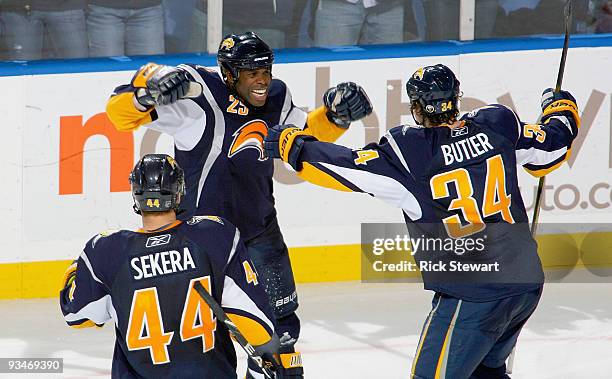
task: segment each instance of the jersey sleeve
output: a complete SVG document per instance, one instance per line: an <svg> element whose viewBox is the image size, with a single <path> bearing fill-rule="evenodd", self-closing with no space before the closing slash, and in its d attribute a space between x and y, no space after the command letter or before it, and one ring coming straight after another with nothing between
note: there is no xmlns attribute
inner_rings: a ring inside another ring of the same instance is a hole
<svg viewBox="0 0 612 379"><path fill-rule="evenodd" d="M117 87L106 104L106 113L108 117L117 130L121 131L130 132L135 130L144 125L153 122L154 108L148 109L138 109L136 106L135 93L134 95L135 88L130 85L122 85Z"/></svg>
<svg viewBox="0 0 612 379"><path fill-rule="evenodd" d="M172 136L178 149L187 151L193 149L200 139L206 126L206 113L195 99L182 99L172 104L153 107L149 109L138 106L134 94L135 88L130 85L123 85L116 88L114 93L106 104L106 113L117 130L122 131L133 131L143 126ZM210 91L202 78L202 72L191 65L180 65L179 67L189 72L197 82L202 85L205 93ZM206 101L206 95L201 95L199 101Z"/></svg>
<svg viewBox="0 0 612 379"><path fill-rule="evenodd" d="M343 146L312 140L304 142L299 158L302 168L297 174L303 179L317 185L337 190L367 193L385 202L394 207L401 208L414 222L422 217L422 209L413 192L417 189L417 184L405 160L393 133L387 133L378 144L374 143L368 145L361 149L353 150Z"/></svg>
<svg viewBox="0 0 612 379"><path fill-rule="evenodd" d="M263 345L271 340L274 330L273 317L263 285L260 284L254 267L247 255L246 248L238 230L236 230L232 247L225 270L224 283L221 306L248 341L254 346Z"/></svg>
<svg viewBox="0 0 612 379"><path fill-rule="evenodd" d="M285 83L286 93L279 124L292 124L299 128L304 130L309 134L321 141L328 142L334 142L345 133L347 129L341 128L329 120L326 115L326 109L324 105L308 113L293 104L291 92Z"/></svg>
<svg viewBox="0 0 612 379"><path fill-rule="evenodd" d="M569 100L559 100L549 105L544 111L540 123L532 124L520 123L521 129L516 145L516 151L517 163L522 165L531 175L538 177L546 175L561 166L570 156L572 143L577 135L580 124L580 119L576 103Z"/></svg>
<svg viewBox="0 0 612 379"><path fill-rule="evenodd" d="M79 257L66 271L65 279L76 273L74 281L67 283L60 293L60 306L64 319L69 326L77 328L81 328L97 326L99 327L116 316L111 314L113 308L110 294L106 286L97 276L88 256L94 252L91 246L95 239L92 239L88 244Z"/></svg>

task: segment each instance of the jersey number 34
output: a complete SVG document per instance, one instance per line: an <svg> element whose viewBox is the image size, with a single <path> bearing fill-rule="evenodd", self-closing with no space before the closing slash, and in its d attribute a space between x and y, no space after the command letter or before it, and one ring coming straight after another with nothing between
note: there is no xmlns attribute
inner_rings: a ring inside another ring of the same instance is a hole
<svg viewBox="0 0 612 379"><path fill-rule="evenodd" d="M484 218L499 214L503 220L509 223L515 223L510 210L512 196L506 193L505 172L502 155L496 155L485 160L487 165L483 202L480 208L474 196L473 184L468 171L464 168L460 168L439 174L431 178L430 184L433 200L450 197L449 186L453 182L458 196L449 203L448 211L458 210L467 222L464 226L458 214L447 217L442 220L449 236L455 238L465 237L485 229Z"/></svg>

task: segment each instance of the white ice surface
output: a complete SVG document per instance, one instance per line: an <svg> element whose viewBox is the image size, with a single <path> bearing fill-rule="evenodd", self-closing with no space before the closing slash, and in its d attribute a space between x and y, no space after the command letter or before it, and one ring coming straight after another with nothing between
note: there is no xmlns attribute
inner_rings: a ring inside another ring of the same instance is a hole
<svg viewBox="0 0 612 379"><path fill-rule="evenodd" d="M429 310L432 294L423 290L421 284L367 284L351 282L344 283L300 285L298 289L300 298L300 316L302 320L302 334L298 347L302 352L306 378L408 378L422 324ZM564 283L547 285L539 307L524 329L518 344L513 378L584 378L597 379L612 378L612 283L588 284ZM76 378L109 377L114 336L111 324L101 329L71 329L64 324L56 299L0 301L0 357L64 357L64 373L60 375L42 374L20 374L11 376L17 378ZM243 372L245 356L241 351L239 372ZM0 378L12 377L1 373Z"/></svg>

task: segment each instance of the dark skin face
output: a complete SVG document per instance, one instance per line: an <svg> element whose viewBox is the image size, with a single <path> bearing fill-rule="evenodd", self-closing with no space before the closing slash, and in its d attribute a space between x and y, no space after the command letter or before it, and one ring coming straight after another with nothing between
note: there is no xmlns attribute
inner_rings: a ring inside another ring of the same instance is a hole
<svg viewBox="0 0 612 379"><path fill-rule="evenodd" d="M271 68L260 68L253 70L241 70L238 79L235 84L235 89L239 96L253 106L258 107L265 105L268 95L269 87L272 79Z"/></svg>

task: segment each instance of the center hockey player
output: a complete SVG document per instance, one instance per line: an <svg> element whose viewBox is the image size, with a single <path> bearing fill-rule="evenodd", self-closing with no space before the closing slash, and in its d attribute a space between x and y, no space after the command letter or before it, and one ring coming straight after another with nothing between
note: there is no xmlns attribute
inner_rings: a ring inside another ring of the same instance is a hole
<svg viewBox="0 0 612 379"><path fill-rule="evenodd" d="M431 311L424 325L412 368L413 378L505 378L505 362L517 340L520 330L538 305L544 278L536 244L529 231L528 219L518 186L517 163L536 176L542 176L560 166L568 157L571 144L577 134L580 122L575 98L566 91L555 93L550 89L544 91L541 105L543 113L541 124L524 124L511 109L499 104L488 105L458 118L459 82L449 67L439 64L418 69L408 80L406 86L417 127L401 126L391 129L380 141L357 150L319 141L297 128L285 125L272 127L265 141L266 154L289 163L304 180L339 190L369 193L402 210L411 238L431 237L459 239L482 238L484 251L474 254L473 250L461 255L453 251L418 251L414 257L417 262L452 260L456 262L499 268L499 272L422 272L425 289L435 291Z"/></svg>
<svg viewBox="0 0 612 379"><path fill-rule="evenodd" d="M107 106L107 114L118 130L129 131L144 126L173 136L175 144L175 158L185 170L187 191L185 202L186 214L215 214L226 218L236 225L243 235L247 249L273 308L281 341L281 356L285 377L302 377L301 358L293 346L300 333L300 322L295 312L298 306L298 299L287 249L277 222L272 183L273 161L263 154L263 141L269 126L288 123L296 125L319 140L334 141L348 128L350 122L364 117L371 112L372 107L364 91L354 83L343 83L328 90L324 98L325 105L307 114L293 105L291 94L284 82L272 78L273 51L256 34L249 33L228 35L220 44L217 57L221 74L197 65L186 64L174 67L149 64L137 71L130 84L119 87Z"/></svg>
<svg viewBox="0 0 612 379"><path fill-rule="evenodd" d="M183 171L170 156L151 153L138 162L130 176L135 211L142 216L143 228L137 231L124 230L98 234L88 242L77 260L67 270L63 289L60 294L61 310L68 325L77 328L99 326L110 321L114 324L116 336L112 367L112 378L236 378L236 354L225 324L218 321L208 305L193 288L198 281L211 294L261 357L268 358L268 364L276 365L275 355L279 342L273 331L273 316L263 287L253 268L239 231L227 220L214 216L195 216L185 223L176 219L185 192Z"/></svg>

